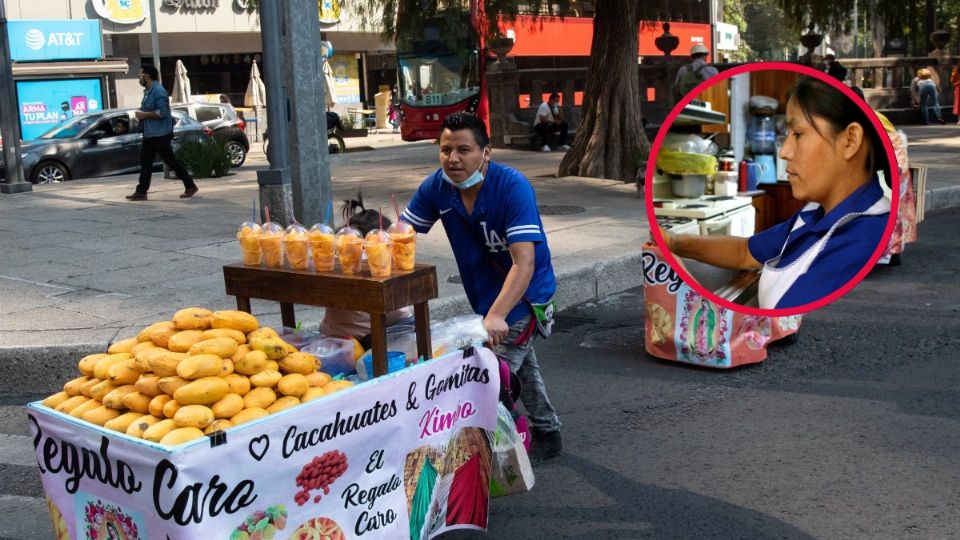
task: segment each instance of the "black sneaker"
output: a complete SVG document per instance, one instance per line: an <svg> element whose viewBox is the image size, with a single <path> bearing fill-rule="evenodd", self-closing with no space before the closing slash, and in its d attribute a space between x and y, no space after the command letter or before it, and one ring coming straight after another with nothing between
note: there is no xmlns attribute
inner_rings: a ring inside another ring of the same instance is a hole
<svg viewBox="0 0 960 540"><path fill-rule="evenodd" d="M938 118L938 120L939 124L944 125L945 125L946 122L945 121L943 118Z"/></svg>
<svg viewBox="0 0 960 540"><path fill-rule="evenodd" d="M531 429L532 441L531 448L529 454L531 462L537 464L550 459L557 457L561 454L562 446L562 440L559 430L551 431L543 431L535 428Z"/></svg>
<svg viewBox="0 0 960 540"><path fill-rule="evenodd" d="M132 201L142 201L149 200L146 193L135 192L131 195L126 196L126 199Z"/></svg>
<svg viewBox="0 0 960 540"><path fill-rule="evenodd" d="M198 191L198 187L196 186L192 186L194 187L186 188L184 193L180 194L179 198L183 199L192 198Z"/></svg>

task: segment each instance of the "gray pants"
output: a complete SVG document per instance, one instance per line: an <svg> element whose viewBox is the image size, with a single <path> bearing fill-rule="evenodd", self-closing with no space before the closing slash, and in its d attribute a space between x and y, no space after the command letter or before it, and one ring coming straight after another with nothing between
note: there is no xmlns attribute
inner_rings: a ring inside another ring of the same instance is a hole
<svg viewBox="0 0 960 540"><path fill-rule="evenodd" d="M548 398L534 349L533 344L537 334L528 339L526 343L518 346L513 344L519 335L525 331L530 321L529 316L511 325L508 335L503 343L495 348L496 353L500 355L507 363L511 372L516 373L522 381L523 385L521 400L526 410L531 427L543 431L558 431L561 425L556 411Z"/></svg>

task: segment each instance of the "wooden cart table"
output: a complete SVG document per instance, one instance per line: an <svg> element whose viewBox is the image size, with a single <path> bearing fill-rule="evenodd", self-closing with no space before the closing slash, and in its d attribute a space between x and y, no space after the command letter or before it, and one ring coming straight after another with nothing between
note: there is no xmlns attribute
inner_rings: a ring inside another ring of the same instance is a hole
<svg viewBox="0 0 960 540"><path fill-rule="evenodd" d="M389 277L372 277L365 265L361 273L353 275L331 272L298 271L285 268L272 268L245 266L241 262L223 266L226 294L235 296L238 310L251 312L250 298L278 301L280 305L283 325L293 328L296 324L294 304L360 311L370 313L374 372L377 377L387 373L386 314L390 312L410 305L414 306L417 347L419 355L426 359L431 358L431 344L428 300L439 297L435 266L419 264L410 272L396 271Z"/></svg>

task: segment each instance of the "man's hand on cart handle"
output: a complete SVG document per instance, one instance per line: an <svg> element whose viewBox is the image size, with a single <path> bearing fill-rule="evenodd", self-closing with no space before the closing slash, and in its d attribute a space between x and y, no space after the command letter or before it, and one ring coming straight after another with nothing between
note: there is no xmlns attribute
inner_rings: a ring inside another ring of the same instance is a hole
<svg viewBox="0 0 960 540"><path fill-rule="evenodd" d="M506 337L509 330L509 325L506 323L505 318L494 314L488 314L483 321L483 325L488 334L488 340L491 346L497 346L502 343Z"/></svg>

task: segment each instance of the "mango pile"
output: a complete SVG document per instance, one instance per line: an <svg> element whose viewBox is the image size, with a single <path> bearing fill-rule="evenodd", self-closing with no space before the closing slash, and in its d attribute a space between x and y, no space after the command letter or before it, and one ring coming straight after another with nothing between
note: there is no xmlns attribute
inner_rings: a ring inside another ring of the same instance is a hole
<svg viewBox="0 0 960 540"><path fill-rule="evenodd" d="M177 311L171 320L157 322L140 331L137 337L115 342L103 353L86 356L77 363L81 376L66 383L62 391L43 400L43 405L104 428L165 445L176 445L268 415L352 386L350 381L332 380L329 375L319 372L320 362L314 355L300 352L284 341L271 328L261 327L255 316L239 311L214 311L192 307Z"/></svg>

